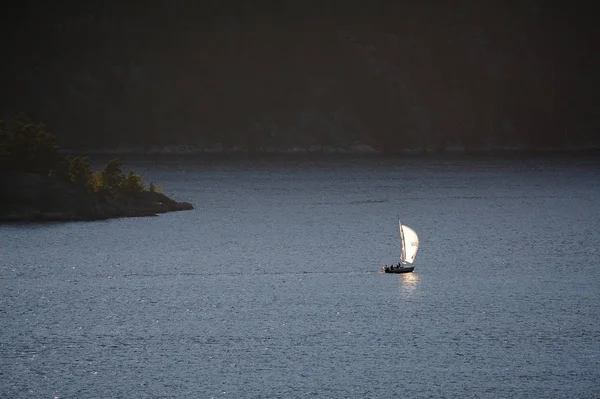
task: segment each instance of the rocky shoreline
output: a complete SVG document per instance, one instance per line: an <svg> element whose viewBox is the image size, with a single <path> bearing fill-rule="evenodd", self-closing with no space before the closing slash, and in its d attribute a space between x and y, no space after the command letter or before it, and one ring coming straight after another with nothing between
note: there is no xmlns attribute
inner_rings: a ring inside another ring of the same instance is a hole
<svg viewBox="0 0 600 399"><path fill-rule="evenodd" d="M0 174L0 183L3 188L0 198L0 221L8 222L15 221L89 221L128 217L155 216L162 213L195 209L190 203L176 201L161 193L145 191L128 195L121 194L108 198L95 194L90 194L81 187L71 183L38 174L27 173Z"/></svg>

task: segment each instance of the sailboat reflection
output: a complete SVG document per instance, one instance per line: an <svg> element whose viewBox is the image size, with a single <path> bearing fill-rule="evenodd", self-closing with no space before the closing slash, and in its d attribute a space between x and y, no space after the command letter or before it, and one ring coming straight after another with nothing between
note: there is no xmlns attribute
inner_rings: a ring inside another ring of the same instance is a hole
<svg viewBox="0 0 600 399"><path fill-rule="evenodd" d="M411 293L417 288L419 281L419 275L413 272L414 273L406 273L398 275L398 279L401 285L402 292Z"/></svg>

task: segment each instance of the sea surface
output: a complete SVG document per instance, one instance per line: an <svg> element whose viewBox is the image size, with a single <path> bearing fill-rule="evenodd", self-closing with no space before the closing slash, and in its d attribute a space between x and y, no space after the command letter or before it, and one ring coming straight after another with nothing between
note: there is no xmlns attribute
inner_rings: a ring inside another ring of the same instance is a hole
<svg viewBox="0 0 600 399"><path fill-rule="evenodd" d="M161 185L166 195L194 204L195 210L150 217L66 223L13 223L0 225L0 393L7 398L580 398L600 398L600 159L592 157L535 156L461 158L349 156L313 157L179 157L126 160L124 166ZM415 273L400 275L382 274L381 266L399 261L398 217L420 235Z"/></svg>

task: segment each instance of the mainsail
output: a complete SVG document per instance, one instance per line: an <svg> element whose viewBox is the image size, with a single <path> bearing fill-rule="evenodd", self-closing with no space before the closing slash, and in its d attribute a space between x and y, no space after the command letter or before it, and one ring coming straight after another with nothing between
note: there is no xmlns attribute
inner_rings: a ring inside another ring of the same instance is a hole
<svg viewBox="0 0 600 399"><path fill-rule="evenodd" d="M419 240L417 235L415 231L409 227L404 225L400 224L401 247L402 249L401 260L411 264L413 263L417 253L419 244Z"/></svg>

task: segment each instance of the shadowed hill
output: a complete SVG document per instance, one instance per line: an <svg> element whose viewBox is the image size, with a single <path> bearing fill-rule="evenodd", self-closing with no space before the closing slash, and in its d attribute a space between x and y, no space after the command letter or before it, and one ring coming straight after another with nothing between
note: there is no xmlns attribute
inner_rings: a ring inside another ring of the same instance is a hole
<svg viewBox="0 0 600 399"><path fill-rule="evenodd" d="M590 42L597 36L591 16L584 8L541 1L507 2L494 1L461 3L374 1L258 1L254 2L181 0L140 2L73 2L69 7L36 1L15 4L4 16L5 55L0 79L7 92L0 101L0 109L9 114L22 109L61 132L61 141L68 147L87 148L179 144L256 149L367 144L381 150L460 147L559 148L600 146L596 69L600 61Z"/></svg>

